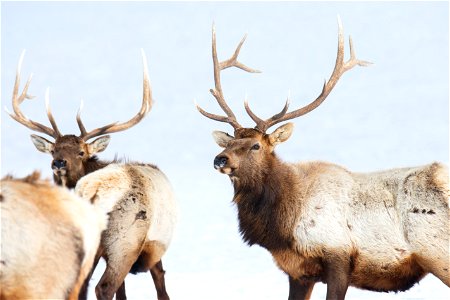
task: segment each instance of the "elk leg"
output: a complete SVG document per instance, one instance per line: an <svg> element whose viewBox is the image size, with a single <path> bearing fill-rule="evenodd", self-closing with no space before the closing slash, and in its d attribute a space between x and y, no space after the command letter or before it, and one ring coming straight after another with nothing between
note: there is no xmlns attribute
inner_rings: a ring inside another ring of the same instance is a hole
<svg viewBox="0 0 450 300"><path fill-rule="evenodd" d="M290 276L289 277L289 295L288 300L305 300L310 299L311 295L315 282L308 282L304 281L296 280Z"/></svg>
<svg viewBox="0 0 450 300"><path fill-rule="evenodd" d="M125 281L123 281L119 288L116 292L116 298L114 299L119 300L125 300L127 299L126 294L125 285Z"/></svg>
<svg viewBox="0 0 450 300"><path fill-rule="evenodd" d="M123 286L123 292L125 287L124 280L134 262L137 260L138 252L136 251L128 253L128 255L124 257L122 252L117 251L109 254L111 255L107 258L107 264L106 269L95 289L97 299L102 300L109 300L113 299L114 294Z"/></svg>
<svg viewBox="0 0 450 300"><path fill-rule="evenodd" d="M89 283L95 269L101 257L101 256L97 254L94 261L93 265L90 272L86 278L80 290L79 296L78 299L81 300L87 300L88 290Z"/></svg>
<svg viewBox="0 0 450 300"><path fill-rule="evenodd" d="M154 282L157 293L157 296L158 300L168 300L170 299L167 293L165 285L165 280L164 276L165 272L163 268L162 262L160 259L154 266L150 268L150 272Z"/></svg>
<svg viewBox="0 0 450 300"><path fill-rule="evenodd" d="M325 278L327 285L327 293L326 300L344 300L346 292L348 288L349 283L350 265L350 260L346 254L342 253L342 255L336 254L328 256L325 267Z"/></svg>
<svg viewBox="0 0 450 300"><path fill-rule="evenodd" d="M419 263L423 269L431 273L439 279L450 288L450 276L449 259L443 255L444 256L436 255L431 255L431 254L427 257L419 258Z"/></svg>

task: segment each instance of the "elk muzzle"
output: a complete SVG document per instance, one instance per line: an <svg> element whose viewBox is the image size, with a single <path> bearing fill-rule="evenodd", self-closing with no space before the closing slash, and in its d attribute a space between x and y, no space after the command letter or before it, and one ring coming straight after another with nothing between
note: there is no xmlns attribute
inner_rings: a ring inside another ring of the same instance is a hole
<svg viewBox="0 0 450 300"><path fill-rule="evenodd" d="M220 156L216 156L214 160L214 167L215 169L219 169L225 167L228 161L228 158L226 156L222 156L218 155Z"/></svg>
<svg viewBox="0 0 450 300"><path fill-rule="evenodd" d="M54 175L59 176L57 177L66 176L67 174L67 160L55 159L52 162L52 168Z"/></svg>
<svg viewBox="0 0 450 300"><path fill-rule="evenodd" d="M234 175L234 172L236 168L233 163L233 161L229 156L222 154L220 154L214 158L214 168L220 172L227 175L232 176Z"/></svg>
<svg viewBox="0 0 450 300"><path fill-rule="evenodd" d="M66 167L67 163L67 161L65 160L53 160L53 161L52 165L53 169L62 169Z"/></svg>

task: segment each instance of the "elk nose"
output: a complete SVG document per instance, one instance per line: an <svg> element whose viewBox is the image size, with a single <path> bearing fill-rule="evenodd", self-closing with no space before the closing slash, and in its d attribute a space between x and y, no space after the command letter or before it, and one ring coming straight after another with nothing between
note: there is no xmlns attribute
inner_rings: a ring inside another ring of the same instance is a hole
<svg viewBox="0 0 450 300"><path fill-rule="evenodd" d="M66 165L67 161L65 160L54 160L53 163L53 167L59 169L66 167Z"/></svg>
<svg viewBox="0 0 450 300"><path fill-rule="evenodd" d="M228 158L224 156L216 156L214 160L214 168L217 169L221 168L225 166L228 160Z"/></svg>

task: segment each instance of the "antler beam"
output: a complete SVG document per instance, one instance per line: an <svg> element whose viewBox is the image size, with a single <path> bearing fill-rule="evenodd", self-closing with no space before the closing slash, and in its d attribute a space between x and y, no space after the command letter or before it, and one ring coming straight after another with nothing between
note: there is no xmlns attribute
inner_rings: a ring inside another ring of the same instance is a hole
<svg viewBox="0 0 450 300"><path fill-rule="evenodd" d="M257 124L255 128L263 132L266 132L268 128L278 123L298 117L308 113L318 107L327 97L343 74L357 65L362 66L367 66L371 64L370 62L359 60L356 58L351 37L349 38L350 58L348 61L344 62L344 38L341 20L338 16L338 48L336 62L334 69L328 81L325 81L324 85L320 94L316 99L307 105L301 108L288 113L286 112L289 105L289 98L287 101L283 110L279 113L264 121L258 117L253 113L248 105L247 101L244 103L246 111L255 122Z"/></svg>
<svg viewBox="0 0 450 300"><path fill-rule="evenodd" d="M146 56L143 50L141 49L144 70L143 81L143 94L142 105L140 110L133 118L126 122L117 124L117 122L109 124L99 128L97 128L89 132L87 132L81 120L81 114L82 104L78 111L76 119L81 132L80 137L85 141L97 136L122 131L127 129L135 125L141 121L151 109L153 103L150 83L148 73Z"/></svg>
<svg viewBox="0 0 450 300"><path fill-rule="evenodd" d="M30 83L31 83L32 75L31 73L25 85L21 94L19 95L20 78L21 74L21 68L23 60L25 53L25 49L21 55L19 61L17 69L12 99L12 105L14 113L10 113L7 109L5 109L10 116L15 120L21 124L34 131L40 132L48 135L56 139L61 136L61 134L57 126L50 109L49 103L48 88L46 94L46 101L47 115L53 129L46 126L37 122L33 121L29 119L21 112L20 108L20 104L26 99L31 99L34 97L27 94Z"/></svg>

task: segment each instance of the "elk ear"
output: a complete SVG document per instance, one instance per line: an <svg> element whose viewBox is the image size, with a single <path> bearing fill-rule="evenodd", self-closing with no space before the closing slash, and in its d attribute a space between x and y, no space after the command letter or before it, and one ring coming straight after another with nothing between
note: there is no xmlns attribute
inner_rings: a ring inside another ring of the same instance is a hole
<svg viewBox="0 0 450 300"><path fill-rule="evenodd" d="M291 135L294 127L293 123L287 123L277 128L274 132L269 135L269 140L271 145L274 146L283 142L287 140Z"/></svg>
<svg viewBox="0 0 450 300"><path fill-rule="evenodd" d="M213 137L216 142L220 147L225 148L227 147L228 142L234 139L234 137L224 132L218 131L213 131L212 136L213 134Z"/></svg>
<svg viewBox="0 0 450 300"><path fill-rule="evenodd" d="M89 155L97 154L96 153L104 151L108 145L110 140L110 136L108 135L104 136L102 136L96 139L92 142L88 144L88 147Z"/></svg>
<svg viewBox="0 0 450 300"><path fill-rule="evenodd" d="M42 137L37 135L32 134L31 137L31 139L33 143L37 149L38 150L45 153L51 153L51 152L54 148L54 143L53 143Z"/></svg>

